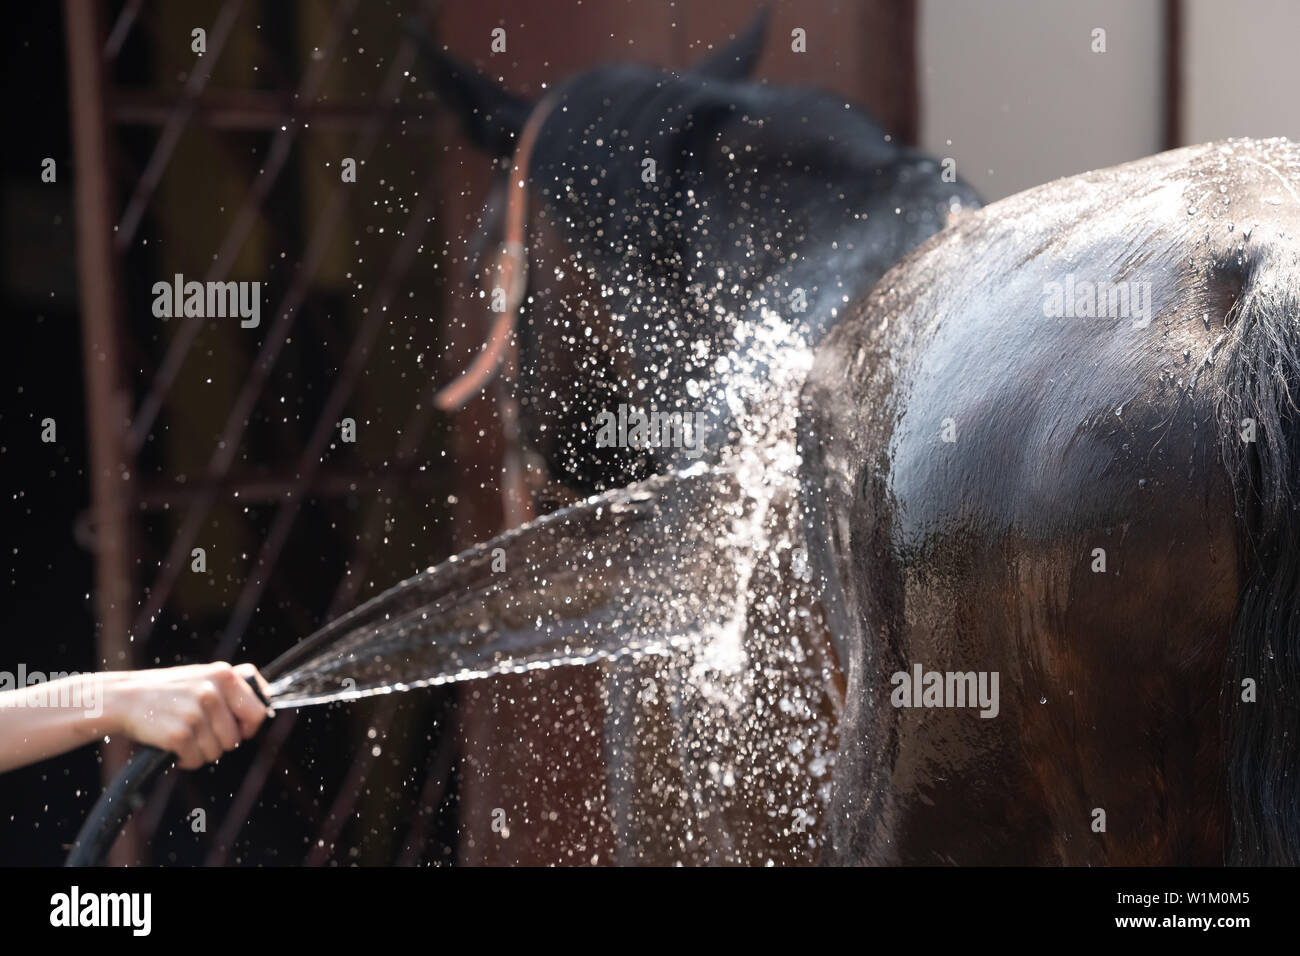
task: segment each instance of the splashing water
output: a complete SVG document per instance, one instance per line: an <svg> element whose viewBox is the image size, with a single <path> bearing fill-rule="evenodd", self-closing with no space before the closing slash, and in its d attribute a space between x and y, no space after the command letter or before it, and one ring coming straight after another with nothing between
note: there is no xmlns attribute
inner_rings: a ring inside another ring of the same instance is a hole
<svg viewBox="0 0 1300 956"><path fill-rule="evenodd" d="M734 424L734 438L716 457L555 512L473 548L398 585L322 629L266 669L276 707L304 706L502 674L606 661L606 752L622 862L679 860L751 863L810 859L825 801L837 703L828 688L837 667L815 611L816 602L799 563L802 534L797 510L795 424L798 392L811 362L811 351L801 332L767 308L735 324L735 345L704 392ZM667 712L668 742L643 717L647 707Z"/></svg>

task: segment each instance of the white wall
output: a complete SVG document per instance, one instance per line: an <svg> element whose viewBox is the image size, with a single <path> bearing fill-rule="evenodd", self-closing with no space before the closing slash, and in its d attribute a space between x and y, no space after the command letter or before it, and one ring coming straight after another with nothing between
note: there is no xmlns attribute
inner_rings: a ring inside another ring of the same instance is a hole
<svg viewBox="0 0 1300 956"><path fill-rule="evenodd" d="M1293 0L1184 0L1184 139L1194 143L1234 136L1285 136L1300 141L1300 2Z"/></svg>
<svg viewBox="0 0 1300 956"><path fill-rule="evenodd" d="M918 47L921 89L921 144L934 154L957 159L958 172L990 201L1056 178L1145 156L1161 149L1163 132L1163 4L1154 0L920 0ZM1092 53L1092 29L1106 29L1106 53ZM1294 57L1300 36L1294 29L1289 37ZM1228 18L1239 4L1223 2Z"/></svg>

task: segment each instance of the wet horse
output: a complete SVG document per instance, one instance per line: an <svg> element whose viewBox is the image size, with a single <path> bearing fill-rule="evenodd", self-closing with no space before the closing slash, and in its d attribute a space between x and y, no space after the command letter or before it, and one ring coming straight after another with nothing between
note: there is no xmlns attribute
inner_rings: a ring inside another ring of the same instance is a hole
<svg viewBox="0 0 1300 956"><path fill-rule="evenodd" d="M941 228L954 211L980 205L974 192L922 152L900 146L863 111L822 92L757 84L746 79L761 51L766 18L760 15L742 35L682 76L635 64L605 66L562 81L541 103L525 103L455 61L416 29L428 80L459 119L470 140L501 159L504 168L483 217L488 235L501 238L511 178L527 181L528 287L518 323L519 373L514 385L528 445L542 454L550 475L582 493L613 488L698 460L678 447L598 446L594 411L636 404L667 410L706 409L710 420L702 430L713 451L735 438L724 393L733 374L717 361L737 348L755 355L764 345L737 340L747 321L764 310L777 311L815 343L849 301L864 293L898 258ZM484 293L497 291L491 243L478 239ZM508 171L530 117L536 122L524 170Z"/></svg>
<svg viewBox="0 0 1300 956"><path fill-rule="evenodd" d="M841 320L821 345L801 403L802 490L832 626L849 635L848 688L836 782L834 841L839 859L868 863L1295 864L1300 861L1300 259L1300 147L1279 140L1225 142L1190 148L1031 189L961 220L893 270ZM1001 707L993 720L934 695L935 707L898 706L896 674L925 671L1001 674Z"/></svg>
<svg viewBox="0 0 1300 956"><path fill-rule="evenodd" d="M726 825L769 817L789 831L792 789L767 782L817 768L806 727L837 664L848 671L829 814L828 860L873 863L1295 863L1300 855L1298 487L1300 161L1287 142L1210 144L1047 185L943 225L953 207L976 205L965 186L943 182L934 161L891 145L869 120L824 97L755 87L740 80L756 45L751 35L686 77L612 66L558 88L529 159L532 280L519 332L522 372L516 387L527 437L555 479L580 492L604 492L466 553L418 584L449 610L426 637L463 643L466 669L585 659L688 644L692 663L668 682L685 766L713 746L729 785L696 768L695 840L727 848L706 858L758 860L778 841L755 838L737 853ZM707 411L710 452L698 463L673 448L598 446L594 411L636 403ZM433 51L433 75L480 144L509 156L532 110ZM982 711L951 695L952 677L997 680L997 706ZM494 578L488 557L498 548L522 559ZM939 675L913 695L897 694L913 673ZM829 628L834 662L806 653ZM820 784L794 796L819 812Z"/></svg>
<svg viewBox="0 0 1300 956"><path fill-rule="evenodd" d="M749 82L765 33L763 19L683 76L631 64L602 67L562 82L539 103L525 103L458 63L417 31L426 78L459 119L469 140L499 158L502 170L483 215L485 237L474 238L476 292L516 307L517 369L511 388L525 447L547 484L533 486L546 507L591 493L631 487L644 494L648 479L718 461L740 444L754 449L746 470L767 488L742 489L732 467L684 478L625 519L598 529L635 543L606 554L590 550L596 524L569 510L562 542L555 521L526 530L510 544L526 579L481 582L508 596L541 587L529 602L547 607L574 597L565 587L581 570L560 566L572 550L585 556L600 597L584 596L581 628L590 645L612 606L622 627L603 640L622 649L708 633L711 653L695 654L692 674L619 665L607 679L611 802L645 803L649 794L663 794L651 808L615 808L623 860L753 861L807 859L822 825L840 676L801 557L793 485L778 487L763 474L780 471L793 482L793 413L813 342L902 255L941 228L954 211L979 206L974 192L921 152L900 146L864 112L826 94ZM597 416L630 411L648 416L684 416L692 428L685 441L601 442ZM512 643L557 651L553 637L572 630L553 621ZM711 705L698 696L699 685L726 682ZM483 624L498 636L504 609L497 609ZM520 241L528 245L525 264L510 258ZM646 714L647 687L663 714ZM689 569L695 578L688 596L678 580Z"/></svg>

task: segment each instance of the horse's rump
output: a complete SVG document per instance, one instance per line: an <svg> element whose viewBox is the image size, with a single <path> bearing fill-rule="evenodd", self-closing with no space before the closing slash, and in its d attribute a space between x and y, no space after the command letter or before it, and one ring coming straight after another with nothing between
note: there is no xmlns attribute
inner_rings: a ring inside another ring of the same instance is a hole
<svg viewBox="0 0 1300 956"><path fill-rule="evenodd" d="M1296 146L1275 140L1200 146L1040 187L967 217L891 271L821 347L804 400L805 491L829 517L816 544L842 592L853 633L844 738L863 742L840 757L837 846L850 859L925 862L1221 863L1227 834L1224 789L1231 791L1235 860L1294 861L1296 796L1297 672L1296 472L1300 216ZM919 665L927 672L999 674L1001 705L992 720L967 707L895 707L895 676ZM1239 702L1245 676L1259 686L1255 704ZM1229 716L1228 748L1221 747L1220 708Z"/></svg>

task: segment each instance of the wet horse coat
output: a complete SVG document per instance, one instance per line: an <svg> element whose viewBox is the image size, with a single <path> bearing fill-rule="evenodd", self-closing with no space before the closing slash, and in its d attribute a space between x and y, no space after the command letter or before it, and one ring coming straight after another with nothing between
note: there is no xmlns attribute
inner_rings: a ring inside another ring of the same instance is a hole
<svg viewBox="0 0 1300 956"><path fill-rule="evenodd" d="M886 274L886 267L940 227L952 207L974 204L965 187L943 183L933 160L889 146L870 122L826 98L754 88L725 73L686 78L617 66L562 85L530 164L537 235L517 390L528 437L555 478L581 492L619 488L498 540L528 553L528 567L504 589L486 575L485 544L453 573L472 606L456 627L511 651L592 626L601 654L682 636L745 626L750 676L734 687L710 667L675 670L676 721L696 709L707 718L675 733L683 776L706 796L690 807L707 859L764 860L780 839L754 834L764 813L778 832L808 791L773 783L813 764L781 757L809 742L772 705L808 706L807 683L831 672L803 654L824 615L849 677L835 773L828 858L844 862L1001 863L1296 862L1300 804L1297 530L1297 153L1287 142L1214 144L1045 185L960 220ZM707 409L714 423L705 469L670 449L598 448L595 411L636 403ZM916 669L1000 677L996 717L965 707L895 707L896 676ZM476 87L465 119L472 135L505 156L528 108ZM723 754L750 779L731 787L688 765ZM694 691L715 681L729 687L739 710L714 712ZM798 400L802 364L787 357L816 344L811 377ZM751 810L741 842L726 832L736 806ZM798 456L764 454L798 434ZM774 480L797 461L797 488ZM1127 290L1127 310L1111 307L1113 290ZM783 321L789 336L754 335ZM443 61L443 83L464 78Z"/></svg>
<svg viewBox="0 0 1300 956"><path fill-rule="evenodd" d="M822 344L801 404L802 492L814 525L809 544L823 575L833 626L851 635L848 691L836 780L834 842L839 860L870 863L1213 864L1225 861L1295 864L1300 858L1300 656L1300 147L1281 140L1227 142L1185 149L1035 188L966 217L897 267L841 321ZM1001 713L987 720L970 708L900 708L891 699L894 673L926 670L1001 674ZM1116 315L1116 284L1148 296L1149 313ZM1062 289L1075 289L1078 309L1059 309Z"/></svg>

